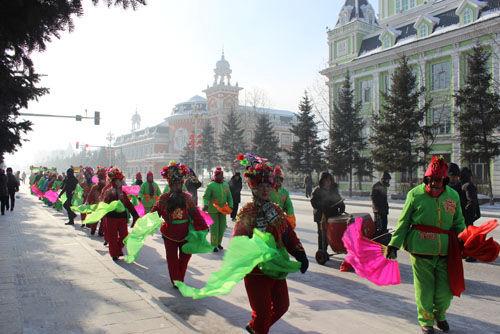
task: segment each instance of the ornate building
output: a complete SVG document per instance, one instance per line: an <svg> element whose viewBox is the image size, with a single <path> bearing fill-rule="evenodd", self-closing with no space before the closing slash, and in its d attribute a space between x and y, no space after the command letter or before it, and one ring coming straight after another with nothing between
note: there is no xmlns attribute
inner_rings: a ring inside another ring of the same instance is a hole
<svg viewBox="0 0 500 334"><path fill-rule="evenodd" d="M257 115L261 113L267 113L280 140L280 147L284 149L290 149L294 138L290 131L290 127L295 121L295 114L290 111L240 105L239 94L242 89L237 82L233 85L231 81L232 71L228 62L222 52L221 60L217 61L214 71L214 79L213 84L208 86L204 91L206 98L196 95L187 101L176 104L171 113L163 122L155 126L139 130L137 125L133 125L133 132L118 137L113 145L117 148L121 149L127 159L127 164L124 168L128 177L132 177L138 171L145 172L149 170L154 171L157 178L161 167L171 160L179 160L187 144L191 134L200 134L206 122L210 122L214 129L214 135L217 142L220 137L223 123L230 110L236 110L240 119L246 128L245 135L246 142L250 143L254 137ZM140 120L140 116L136 113L132 120Z"/></svg>
<svg viewBox="0 0 500 334"><path fill-rule="evenodd" d="M490 70L497 85L500 79L500 0L379 0L379 17L377 21L373 8L367 0L346 0L335 27L328 30L329 61L328 67L321 72L328 80L331 111L347 69L350 71L356 98L362 103L363 112L367 125L364 131L365 135L369 136L372 115L378 113L382 105L381 91L387 92L391 84L390 80L399 58L403 55L407 56L417 78L418 84L425 87L427 93L433 100L432 110L425 121L438 125L437 138L433 146L433 154L442 154L449 160L461 163L461 152L458 129L454 117L455 105L453 94L463 85L467 69L466 57L471 48L478 43L486 45L492 53ZM500 158L492 162L472 161L463 163L472 166L477 182L484 181L486 167L490 169L494 184L494 193L500 194Z"/></svg>

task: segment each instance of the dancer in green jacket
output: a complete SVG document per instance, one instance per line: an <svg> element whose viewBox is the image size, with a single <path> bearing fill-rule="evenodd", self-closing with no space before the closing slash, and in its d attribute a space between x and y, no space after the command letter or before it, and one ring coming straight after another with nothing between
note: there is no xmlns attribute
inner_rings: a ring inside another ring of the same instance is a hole
<svg viewBox="0 0 500 334"><path fill-rule="evenodd" d="M283 210L286 215L286 219L292 228L295 229L296 225L296 219L294 214L294 210L293 206L288 190L283 187L282 184L284 180L284 174L280 166L276 166L273 171L274 183L274 189L270 194L270 198L272 202L276 204Z"/></svg>
<svg viewBox="0 0 500 334"><path fill-rule="evenodd" d="M142 183L139 193L139 197L145 209L145 213L149 213L151 209L154 205L161 194L160 188L153 178L153 174L150 170L147 174L147 182Z"/></svg>
<svg viewBox="0 0 500 334"><path fill-rule="evenodd" d="M226 223L226 215L232 212L220 212L219 209L223 208L227 205L231 210L233 206L232 197L228 183L224 179L223 171L221 167L217 167L214 171L214 177L212 182L210 182L206 188L203 198L204 204L203 210L208 212L212 218L214 223L210 227L211 239L211 243L214 248L214 252L224 249L221 244L227 224ZM220 208L216 208L217 205Z"/></svg>
<svg viewBox="0 0 500 334"><path fill-rule="evenodd" d="M433 324L437 321L437 327L444 332L449 332L449 325L446 319L446 312L450 305L453 295L459 296L464 289L463 276L463 271L457 236L465 227L458 193L447 185L447 165L442 157L433 157L424 177L424 183L413 188L407 195L406 201L395 231L386 252L386 257L395 259L398 249L402 246L409 252L413 271L416 303L419 323L424 334L434 333Z"/></svg>

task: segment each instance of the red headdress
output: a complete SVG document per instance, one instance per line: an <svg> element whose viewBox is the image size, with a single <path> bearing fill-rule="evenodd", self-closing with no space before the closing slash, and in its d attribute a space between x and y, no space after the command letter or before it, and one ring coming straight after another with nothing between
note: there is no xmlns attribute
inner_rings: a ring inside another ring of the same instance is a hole
<svg viewBox="0 0 500 334"><path fill-rule="evenodd" d="M280 166L278 165L276 165L274 169L273 174L275 178L278 177L280 177L284 179L284 174Z"/></svg>
<svg viewBox="0 0 500 334"><path fill-rule="evenodd" d="M115 179L122 180L124 179L124 176L122 172L119 168L115 167L111 167L108 171L107 170L108 176L111 181Z"/></svg>
<svg viewBox="0 0 500 334"><path fill-rule="evenodd" d="M267 183L274 187L273 165L269 163L267 159L259 157L251 153L247 153L245 154L239 154L236 159L240 161L240 164L246 168L244 175L248 185L252 189L256 188L259 184L263 183Z"/></svg>
<svg viewBox="0 0 500 334"><path fill-rule="evenodd" d="M445 178L449 175L447 175L448 170L448 166L443 157L441 156L433 156L431 161L426 171L424 176L426 177Z"/></svg>
<svg viewBox="0 0 500 334"><path fill-rule="evenodd" d="M153 176L153 172L152 171L148 171L147 173L147 177L151 176L152 178Z"/></svg>
<svg viewBox="0 0 500 334"><path fill-rule="evenodd" d="M189 173L189 167L183 164L178 163L174 161L170 161L169 165L163 167L161 173L162 177L166 179L170 186L174 181L179 181L183 182L185 177L190 174Z"/></svg>
<svg viewBox="0 0 500 334"><path fill-rule="evenodd" d="M142 179L142 175L141 172L137 172L135 176L136 179Z"/></svg>
<svg viewBox="0 0 500 334"><path fill-rule="evenodd" d="M97 173L96 173L98 178L101 179L106 179L106 175L107 173L106 168L98 166L97 169Z"/></svg>
<svg viewBox="0 0 500 334"><path fill-rule="evenodd" d="M223 172L222 167L218 166L214 169L213 174L214 176L219 175L223 175Z"/></svg>
<svg viewBox="0 0 500 334"><path fill-rule="evenodd" d="M90 175L90 176L94 175L94 171L92 167L88 166L89 167L85 167L84 170L84 174L86 175Z"/></svg>

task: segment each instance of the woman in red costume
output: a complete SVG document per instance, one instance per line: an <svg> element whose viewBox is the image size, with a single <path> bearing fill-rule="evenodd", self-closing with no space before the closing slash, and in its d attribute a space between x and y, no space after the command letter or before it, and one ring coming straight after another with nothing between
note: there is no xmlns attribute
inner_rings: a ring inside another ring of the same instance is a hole
<svg viewBox="0 0 500 334"><path fill-rule="evenodd" d="M98 204L101 198L101 193L103 189L106 184L106 169L98 167L97 171L98 183L93 185L90 190L86 198L85 199L85 203L91 205ZM91 224L91 230L89 234L94 235L98 224ZM103 234L103 225L102 220L99 226L99 231L98 233L101 237Z"/></svg>
<svg viewBox="0 0 500 334"><path fill-rule="evenodd" d="M84 203L90 192L93 185L92 180L93 174L94 176L94 171L92 167L85 167L84 172L83 170L84 175L84 179L80 183L81 188L82 187L83 191L82 198ZM81 227L87 227L83 223L86 217L86 213L81 213L81 220L82 222Z"/></svg>
<svg viewBox="0 0 500 334"><path fill-rule="evenodd" d="M154 206L152 207L151 212L157 212L163 218L164 222L160 229L165 246L167 263L169 274L172 284L176 288L173 281L179 281L183 282L191 254L184 253L181 248L186 242L186 238L191 223L196 231L209 229L199 212L190 194L182 191L182 187L184 180L189 174L189 167L172 161L168 166L163 167L161 174L167 181L170 188L169 192L162 194Z"/></svg>
<svg viewBox="0 0 500 334"><path fill-rule="evenodd" d="M238 214L233 236L243 235L252 237L254 228L271 233L274 237L278 247L286 247L287 251L301 263L300 272L305 273L308 267L308 259L301 243L295 232L286 219L286 215L280 208L269 199L274 186L273 169L264 159L247 154L246 159L250 164L244 174L253 196L253 201L245 205ZM286 279L275 279L267 276L257 267L244 278L245 286L252 310L252 318L246 328L249 333L266 334L272 325L285 314L289 306L289 297Z"/></svg>
<svg viewBox="0 0 500 334"><path fill-rule="evenodd" d="M106 239L109 243L109 252L114 261L118 260L118 256L123 256L123 240L128 235L127 226L128 219L126 210L125 212L111 211L104 218L106 221L106 231L105 229ZM102 194L102 200L107 203L119 200L123 203L125 207L133 217L133 225L139 217L134 207L126 195L122 190L122 184L124 176L120 170L115 167L108 171L108 176L111 187L105 187Z"/></svg>

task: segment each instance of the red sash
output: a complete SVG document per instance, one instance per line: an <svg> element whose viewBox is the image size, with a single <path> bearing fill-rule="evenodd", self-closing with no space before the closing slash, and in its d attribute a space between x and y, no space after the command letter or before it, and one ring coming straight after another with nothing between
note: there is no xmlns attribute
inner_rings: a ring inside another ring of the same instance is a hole
<svg viewBox="0 0 500 334"><path fill-rule="evenodd" d="M448 276L450 288L453 295L460 297L461 294L465 289L463 266L460 247L457 234L453 231L449 230L445 230L434 226L422 225L412 225L412 228L419 231L429 233L446 234L449 236L447 261L448 267Z"/></svg>

